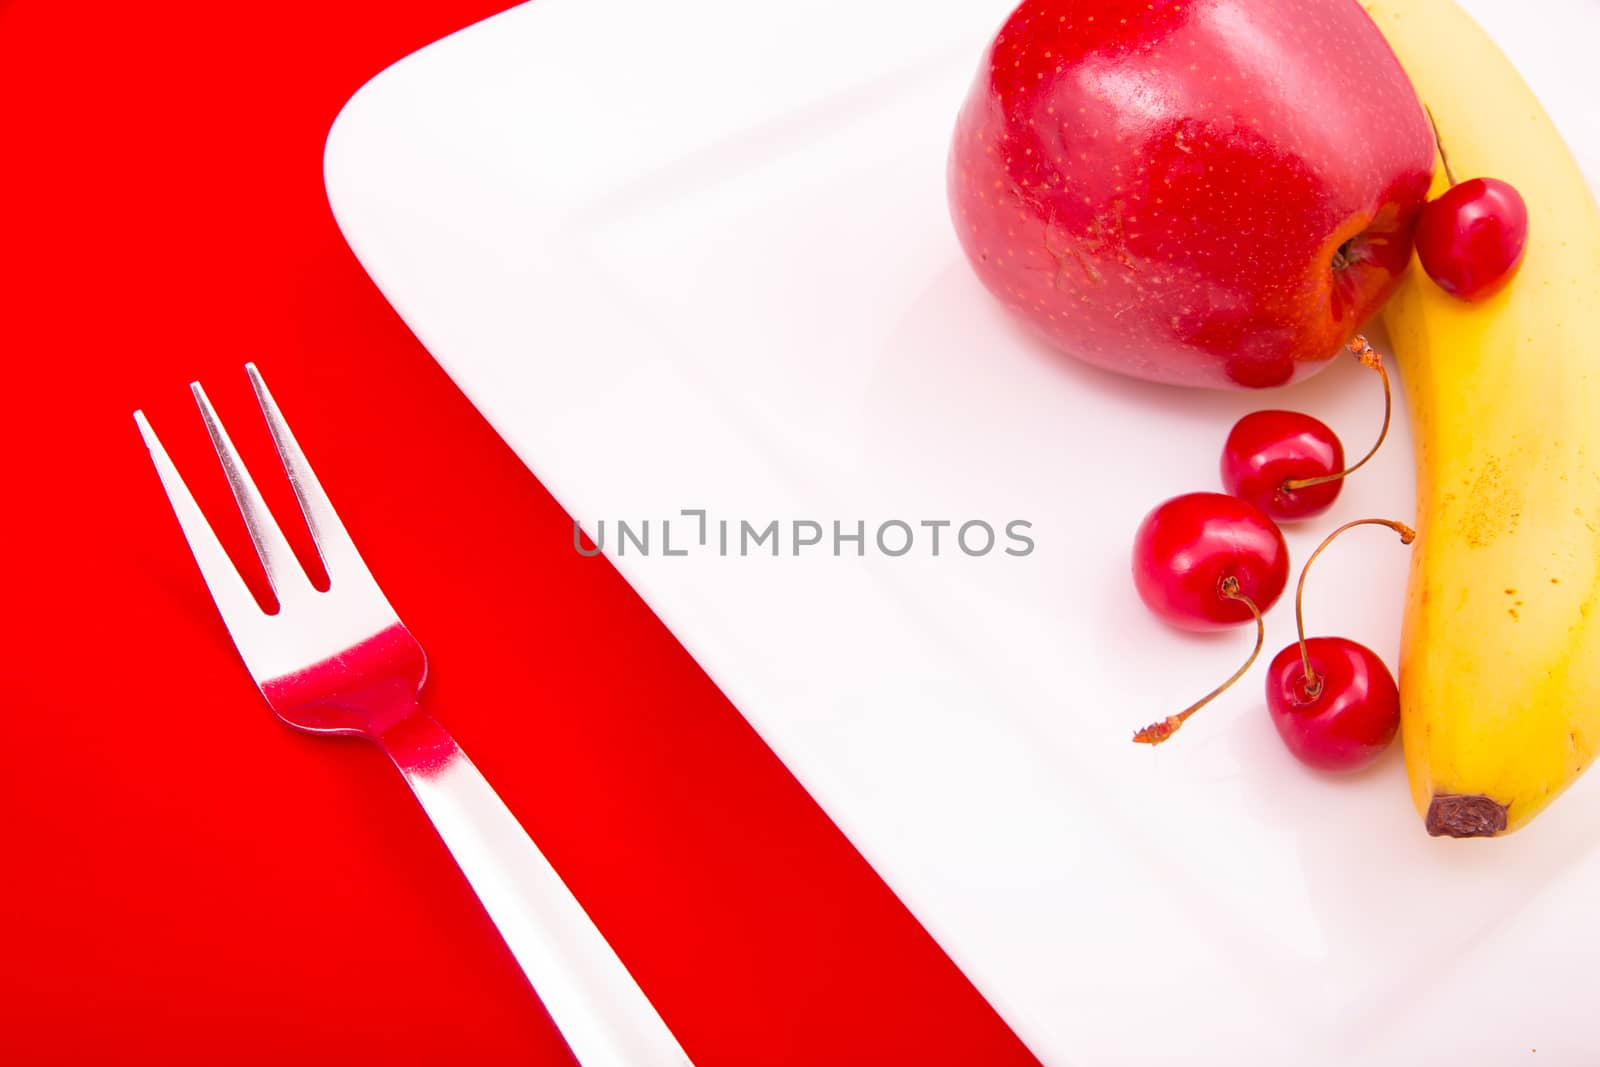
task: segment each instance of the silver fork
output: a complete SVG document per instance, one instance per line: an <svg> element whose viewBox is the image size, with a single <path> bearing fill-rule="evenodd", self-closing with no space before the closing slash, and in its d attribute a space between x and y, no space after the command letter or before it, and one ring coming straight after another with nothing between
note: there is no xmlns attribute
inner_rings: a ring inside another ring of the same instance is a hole
<svg viewBox="0 0 1600 1067"><path fill-rule="evenodd" d="M606 940L499 797L446 731L416 705L427 668L423 650L401 622L362 560L255 367L247 363L247 373L331 583L327 591L317 590L304 572L198 382L190 386L280 608L272 615L262 610L232 564L142 411L133 413L178 521L238 651L272 710L286 724L312 733L362 736L382 746L406 780L583 1067L647 1067L689 1064L688 1057Z"/></svg>

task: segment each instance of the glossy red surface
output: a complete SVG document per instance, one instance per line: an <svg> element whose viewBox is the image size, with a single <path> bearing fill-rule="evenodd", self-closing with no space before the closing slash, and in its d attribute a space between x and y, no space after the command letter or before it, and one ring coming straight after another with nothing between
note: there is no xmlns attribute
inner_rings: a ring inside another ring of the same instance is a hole
<svg viewBox="0 0 1600 1067"><path fill-rule="evenodd" d="M1010 17L983 60L957 122L948 171L951 211L959 238L979 278L998 298L1058 348L1094 364L1144 378L1189 385L1258 387L1282 384L1320 368L1387 297L1410 256L1411 232L1433 170L1433 139L1427 118L1388 44L1354 0L1026 0Z"/></svg>
<svg viewBox="0 0 1600 1067"><path fill-rule="evenodd" d="M608 933L702 1067L823 1064L1022 1065L1033 1059L607 562L573 552L570 520L412 339L345 248L326 207L320 171L324 135L343 101L389 62L504 5L500 0L286 0L268 7L194 2L82 5L50 0L3 0L0 4L0 335L6 504L0 547L8 566L0 633L7 763L0 786L7 831L0 899L0 1062L8 1065L571 1064L565 1049L400 778L374 745L302 735L275 721L231 648L129 417L142 404L212 515L233 507L185 383L202 377L252 469L273 470L273 450L240 367L256 358L369 564L430 659L421 705L460 741ZM242 524L230 519L219 531L236 558L250 558ZM294 514L287 483L262 479L279 515Z"/></svg>
<svg viewBox="0 0 1600 1067"><path fill-rule="evenodd" d="M261 689L273 712L287 725L310 732L364 737L375 742L412 715L427 671L424 652L404 625L392 625L336 656L283 676L262 680Z"/></svg>
<svg viewBox="0 0 1600 1067"><path fill-rule="evenodd" d="M1228 576L1238 579L1240 591L1264 613L1280 598L1287 581L1290 557L1282 533L1273 522L1252 505L1235 497L1214 493L1194 493L1174 498L1158 506L1143 520L1135 536L1131 563L1136 588L1150 610L1173 625L1199 631L1222 629L1252 620L1248 606L1222 595L1219 586Z"/></svg>
<svg viewBox="0 0 1600 1067"><path fill-rule="evenodd" d="M1515 275L1526 254L1530 223L1525 202L1515 187L1497 179L1472 179L1453 186L1423 209L1415 238L1420 262L1430 277L1447 292L1469 302L1486 299L1505 287Z"/></svg>
<svg viewBox="0 0 1600 1067"><path fill-rule="evenodd" d="M1235 424L1225 442L1220 465L1221 478L1226 491L1255 505L1276 521L1293 521L1321 515L1331 506L1342 488L1343 479L1291 490L1285 487L1291 481L1316 478L1342 471L1346 462L1339 437L1320 420L1298 411L1264 410L1247 414Z"/></svg>
<svg viewBox="0 0 1600 1067"><path fill-rule="evenodd" d="M1277 730L1292 753L1309 766L1327 772L1348 773L1370 766L1392 742L1399 727L1398 688L1388 668L1372 650L1345 638L1317 637L1307 639L1307 651L1318 686L1307 682L1298 643L1286 647L1275 656L1268 669L1265 686L1268 709Z"/></svg>

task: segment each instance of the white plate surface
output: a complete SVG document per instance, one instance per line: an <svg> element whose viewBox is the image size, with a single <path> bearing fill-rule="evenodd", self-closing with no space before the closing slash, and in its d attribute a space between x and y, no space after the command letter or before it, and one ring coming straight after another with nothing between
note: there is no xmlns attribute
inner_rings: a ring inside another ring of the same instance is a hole
<svg viewBox="0 0 1600 1067"><path fill-rule="evenodd" d="M1526 832L1493 844L1428 840L1410 807L1397 752L1358 780L1332 783L1304 772L1283 750L1264 715L1257 674L1160 751L1131 746L1128 733L1207 689L1247 651L1245 634L1188 638L1156 624L1135 601L1126 572L1131 532L1150 505L1177 492L1216 486L1216 453L1232 419L1263 405L1314 411L1359 451L1378 428L1376 380L1349 362L1282 396L1199 394L1120 380L1051 355L1006 320L966 269L946 217L943 177L947 135L982 48L1012 1L824 0L797 6L718 0L537 0L436 43L373 79L346 107L329 140L325 174L337 218L362 262L423 342L568 510L606 538L617 566L1040 1058L1050 1064L1600 1063L1591 992L1600 954L1600 775L1591 775ZM691 507L731 521L1031 520L1037 551L1024 558L951 554L890 557L660 555L659 520ZM1589 45L1600 37L1600 6L1586 0L1469 3L1527 73L1595 176L1600 148ZM1406 552L1379 531L1363 531L1319 562L1307 607L1313 629L1361 638L1394 661ZM1410 450L1403 418L1390 444L1316 528L1290 533L1297 562L1336 519L1411 513ZM656 519L654 554L615 556L615 520ZM1270 615L1269 653L1292 639L1292 612Z"/></svg>

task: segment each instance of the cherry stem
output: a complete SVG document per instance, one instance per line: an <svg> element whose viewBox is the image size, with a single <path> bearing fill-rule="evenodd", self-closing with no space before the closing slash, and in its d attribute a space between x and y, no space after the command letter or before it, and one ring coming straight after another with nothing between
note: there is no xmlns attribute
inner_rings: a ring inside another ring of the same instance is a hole
<svg viewBox="0 0 1600 1067"><path fill-rule="evenodd" d="M1425 110L1429 118L1433 131L1441 162L1448 182L1452 188L1458 183L1452 169L1440 135L1436 120L1430 108L1425 105Z"/></svg>
<svg viewBox="0 0 1600 1067"><path fill-rule="evenodd" d="M1384 392L1384 416L1379 435L1367 454L1356 463L1340 472L1311 478L1287 480L1282 487L1284 492L1289 493L1347 478L1369 462L1383 445L1390 428L1392 416L1392 394L1391 383L1381 357L1363 335L1358 334L1348 343L1349 350L1364 365L1377 371L1381 379Z"/></svg>
<svg viewBox="0 0 1600 1067"><path fill-rule="evenodd" d="M1264 622L1261 612L1251 599L1242 593L1238 579L1230 575L1219 582L1219 593L1222 597L1238 601L1249 609L1256 623L1257 634L1254 648L1245 663L1226 681L1183 711L1138 731L1133 738L1136 743L1156 745L1168 740L1191 716L1235 684L1249 671L1261 652L1264 644Z"/></svg>
<svg viewBox="0 0 1600 1067"><path fill-rule="evenodd" d="M1325 538L1306 560L1299 578L1295 600L1295 612L1299 646L1307 687L1307 696L1314 700L1321 693L1321 682L1312 669L1308 650L1303 619L1303 595L1307 576L1312 564L1325 548L1344 532L1358 526L1375 525L1388 527L1399 534L1402 544L1410 545L1416 537L1416 531L1403 523L1384 519L1368 518L1349 522L1337 528Z"/></svg>

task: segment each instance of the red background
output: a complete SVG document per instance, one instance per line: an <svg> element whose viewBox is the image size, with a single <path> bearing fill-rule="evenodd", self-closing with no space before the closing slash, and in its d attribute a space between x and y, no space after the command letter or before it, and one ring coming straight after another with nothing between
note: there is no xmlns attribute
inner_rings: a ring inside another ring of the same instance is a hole
<svg viewBox="0 0 1600 1067"><path fill-rule="evenodd" d="M3 687L5 859L0 887L0 1063L567 1063L565 1050L401 782L374 748L301 736L275 723L233 654L128 417L143 405L213 515L224 515L225 489L184 386L201 377L258 471L271 461L240 365L258 360L374 571L433 662L425 703L454 732L580 896L700 1064L995 1064L1032 1063L1017 1041L607 563L572 552L569 520L440 372L383 301L343 244L324 202L320 166L324 136L339 107L365 80L405 53L507 5L495 0L106 4L0 0L0 351L4 357ZM233 521L221 529L237 553L243 532Z"/></svg>

